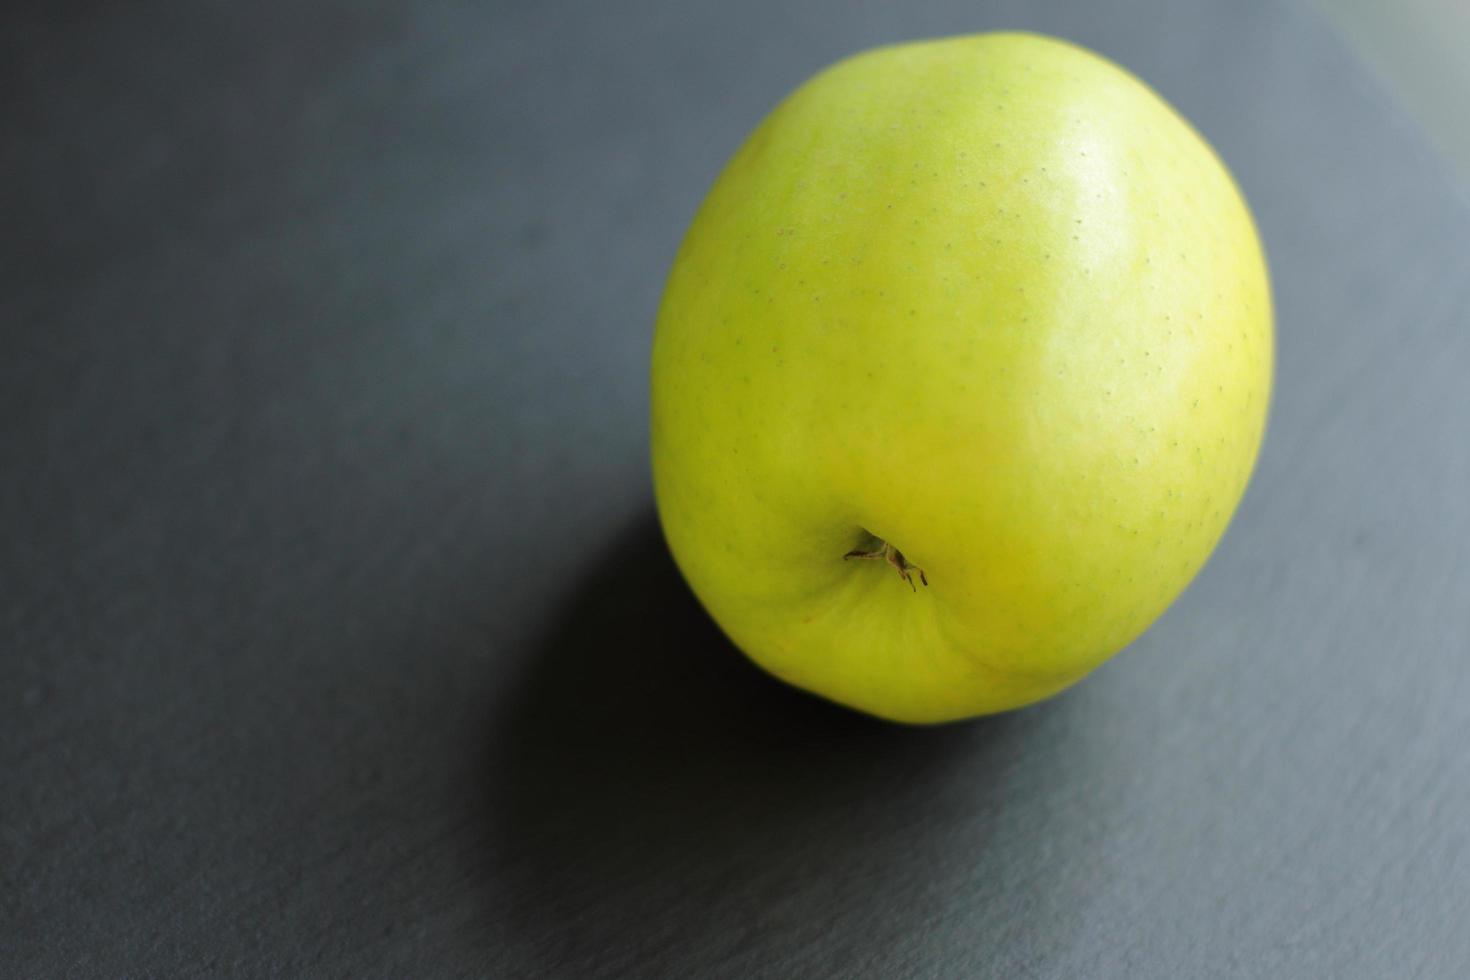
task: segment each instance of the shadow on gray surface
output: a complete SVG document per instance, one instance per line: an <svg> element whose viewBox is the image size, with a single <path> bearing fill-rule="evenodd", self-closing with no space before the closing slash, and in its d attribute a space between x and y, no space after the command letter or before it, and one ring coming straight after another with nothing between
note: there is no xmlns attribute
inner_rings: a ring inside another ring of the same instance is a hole
<svg viewBox="0 0 1470 980"><path fill-rule="evenodd" d="M1079 842L1047 840L1045 822L1005 811L1004 800L1023 769L1029 797L1051 777L1028 770L1027 752L1037 739L1056 745L1065 703L933 730L899 727L867 718L784 686L748 663L711 622L681 580L651 512L631 526L556 614L491 749L495 850L507 857L517 940L531 945L537 969L573 975L676 975L723 960L733 975L904 975L917 968L937 932L962 927L979 969L1036 957L1034 942L1063 943L1075 922L1064 890L1050 896L1023 848L1046 847L1054 864ZM1034 907L1033 928L1015 929L1017 903ZM848 943L854 934L887 941L862 945L863 959ZM871 962L874 947L888 950L883 962ZM697 950L702 966L682 961Z"/></svg>

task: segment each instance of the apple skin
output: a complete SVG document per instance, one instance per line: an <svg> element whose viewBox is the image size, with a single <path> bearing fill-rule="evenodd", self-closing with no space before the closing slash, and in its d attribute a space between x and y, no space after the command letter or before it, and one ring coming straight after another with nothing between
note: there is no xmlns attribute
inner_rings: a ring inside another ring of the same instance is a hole
<svg viewBox="0 0 1470 980"><path fill-rule="evenodd" d="M1244 491L1263 437L1274 364L1268 271L1250 213L1226 169L1202 138L1160 97L1117 65L1069 43L1030 34L988 34L878 48L836 63L799 87L760 124L725 167L694 219L669 275L652 346L651 450L657 506L672 555L701 603L737 647L774 676L842 704L897 722L935 723L1012 709L1062 691L1140 635L1193 579L1217 543ZM884 541L924 571L928 585L906 582L885 562L842 560Z"/></svg>

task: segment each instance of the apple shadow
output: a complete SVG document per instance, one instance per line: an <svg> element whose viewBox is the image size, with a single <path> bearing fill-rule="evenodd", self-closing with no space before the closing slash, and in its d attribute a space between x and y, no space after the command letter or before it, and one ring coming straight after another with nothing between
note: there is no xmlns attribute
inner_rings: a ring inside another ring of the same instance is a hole
<svg viewBox="0 0 1470 980"><path fill-rule="evenodd" d="M1077 749L1065 699L1011 714L935 728L902 727L868 718L785 686L757 670L726 639L686 589L650 512L628 527L556 613L489 741L488 760L494 850L507 858L498 872L512 891L514 931L544 975L754 975L780 962L785 975L892 976L920 970L943 948L947 969L1010 963L1032 962L1038 947L1062 948L1079 920L1077 895L1036 883L1038 849L1047 849L1042 866L1075 864L1085 840L1051 840L1033 803L1051 797L1048 758L1027 758L1038 743L1052 756ZM1032 802L1017 812L1005 805L1014 792Z"/></svg>

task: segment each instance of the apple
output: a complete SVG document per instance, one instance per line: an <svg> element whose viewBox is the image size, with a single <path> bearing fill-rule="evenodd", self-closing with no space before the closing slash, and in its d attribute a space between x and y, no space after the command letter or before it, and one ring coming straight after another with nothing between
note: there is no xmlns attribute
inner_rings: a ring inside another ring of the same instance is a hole
<svg viewBox="0 0 1470 980"><path fill-rule="evenodd" d="M822 71L781 102L737 150L704 200L674 261L658 316L651 363L651 454L657 506L671 553L697 597L736 646L773 676L837 702L896 722L935 723L1016 708L1064 690L1140 635L1192 580L1216 545L1243 493L1263 436L1273 371L1272 307L1266 264L1249 211L1225 166L1187 122L1141 81L1098 55L1056 39L1009 32L904 44L858 54Z"/></svg>

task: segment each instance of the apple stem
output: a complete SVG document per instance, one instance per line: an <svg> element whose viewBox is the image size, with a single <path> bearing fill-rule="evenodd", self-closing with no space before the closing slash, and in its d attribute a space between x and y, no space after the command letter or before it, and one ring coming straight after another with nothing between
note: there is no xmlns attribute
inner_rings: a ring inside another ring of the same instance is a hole
<svg viewBox="0 0 1470 980"><path fill-rule="evenodd" d="M917 591L912 575L916 572L921 583L928 587L927 576L922 568L908 561L898 549L885 541L878 539L881 547L869 550L855 549L845 554L843 560L853 559L866 560L884 560L896 570L903 581L910 585L912 591Z"/></svg>

